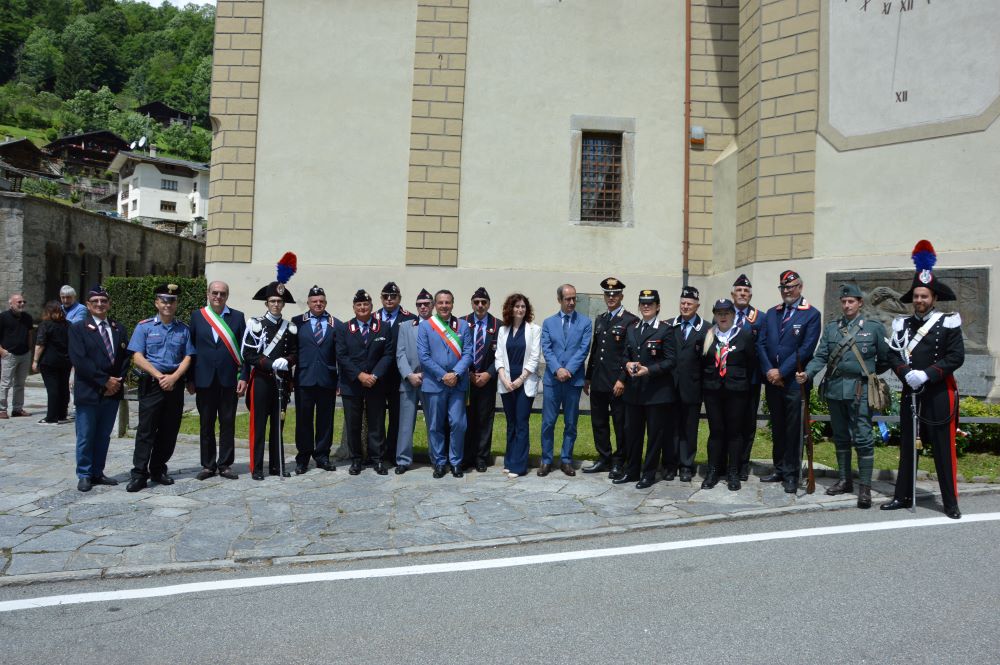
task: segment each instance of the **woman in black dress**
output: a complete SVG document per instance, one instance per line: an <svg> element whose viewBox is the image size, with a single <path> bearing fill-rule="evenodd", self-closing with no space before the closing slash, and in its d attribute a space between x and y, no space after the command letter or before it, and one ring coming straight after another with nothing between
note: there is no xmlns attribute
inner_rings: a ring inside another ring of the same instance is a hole
<svg viewBox="0 0 1000 665"><path fill-rule="evenodd" d="M702 377L703 397L709 424L708 454L710 466L702 484L702 489L709 489L718 484L720 473L727 473L727 488L732 491L740 490L739 470L741 451L741 424L750 399L751 381L756 363L755 341L749 330L734 326L735 306L729 299L720 299L713 305L715 323L706 336L702 351Z"/></svg>
<svg viewBox="0 0 1000 665"><path fill-rule="evenodd" d="M32 366L32 371L41 373L47 393L47 412L45 417L38 422L44 424L64 424L68 422L67 417L69 398L69 381L71 364L68 353L68 323L61 305L58 301L51 301L46 304L41 321L37 330Z"/></svg>

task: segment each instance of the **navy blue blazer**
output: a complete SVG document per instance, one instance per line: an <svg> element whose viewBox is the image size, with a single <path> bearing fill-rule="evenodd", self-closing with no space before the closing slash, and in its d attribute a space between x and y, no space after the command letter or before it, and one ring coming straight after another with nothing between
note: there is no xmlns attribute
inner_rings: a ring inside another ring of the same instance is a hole
<svg viewBox="0 0 1000 665"><path fill-rule="evenodd" d="M307 312L293 319L298 328L299 352L295 379L297 386L336 389L338 381L336 346L337 327L343 324L328 314L328 324L322 341L317 342L313 328L311 313Z"/></svg>
<svg viewBox="0 0 1000 665"><path fill-rule="evenodd" d="M760 337L760 332L764 325L765 313L752 305L748 305L747 310L747 316L743 327L746 332L752 333L754 344L756 347L756 340ZM752 371L751 381L752 385L759 385L763 382L763 377L760 371L759 365L756 364L756 352L755 354L755 365Z"/></svg>
<svg viewBox="0 0 1000 665"><path fill-rule="evenodd" d="M124 395L124 388L108 398L103 395L105 385L110 376L124 378L131 364L132 353L127 350L129 335L124 326L110 319L112 343L115 351L115 357L113 362L109 356L103 337L94 322L94 318L88 314L86 318L70 326L69 331L69 356L75 371L74 396L76 405L98 405L104 400L121 400Z"/></svg>
<svg viewBox="0 0 1000 665"><path fill-rule="evenodd" d="M398 392L399 384L390 384L386 379L391 367L398 377L398 371L395 367L395 340L392 330L388 329L373 315L369 321L370 335L367 346L363 343L359 324L356 318L337 326L335 342L339 372L339 384L341 396L360 397L370 393L383 393L390 390ZM357 377L361 372L370 373L378 378L374 388L368 390L363 388Z"/></svg>
<svg viewBox="0 0 1000 665"><path fill-rule="evenodd" d="M213 335L213 329L199 309L191 313L190 329L191 339L196 351L187 375L194 378L195 389L203 389L211 387L216 379L222 387L235 387L238 378L246 379L245 369L237 365L221 338L217 341ZM228 312L223 313L222 318L235 336L237 349L241 348L246 326L245 318L242 312L230 308Z"/></svg>
<svg viewBox="0 0 1000 665"><path fill-rule="evenodd" d="M803 298L800 303L794 310L782 333L781 328L781 321L785 313L784 302L768 310L764 318L764 322L757 339L757 358L762 376L774 367L778 369L788 390L799 390L798 384L793 382L798 360L804 368L812 358L821 334L822 323L820 311L811 305Z"/></svg>

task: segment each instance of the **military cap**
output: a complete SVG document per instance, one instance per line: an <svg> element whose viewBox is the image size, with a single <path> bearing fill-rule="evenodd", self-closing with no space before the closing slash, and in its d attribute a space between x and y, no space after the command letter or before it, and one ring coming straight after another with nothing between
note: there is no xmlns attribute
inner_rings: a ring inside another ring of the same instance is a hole
<svg viewBox="0 0 1000 665"><path fill-rule="evenodd" d="M936 253L931 243L926 240L920 240L914 248L911 257L917 271L914 275L910 290L900 297L900 303L911 303L914 289L920 287L927 288L933 292L939 301L953 301L957 299L953 290L934 276L933 269L937 259Z"/></svg>
<svg viewBox="0 0 1000 665"><path fill-rule="evenodd" d="M746 274L740 274L734 282L732 286L735 287L744 286L742 287L752 288L752 285Z"/></svg>
<svg viewBox="0 0 1000 665"><path fill-rule="evenodd" d="M800 275L796 272L792 270L787 270L782 272L779 278L779 286L785 286L797 280L801 280Z"/></svg>
<svg viewBox="0 0 1000 665"><path fill-rule="evenodd" d="M485 287L480 287L472 294L472 299L484 299L489 301L491 299Z"/></svg>
<svg viewBox="0 0 1000 665"><path fill-rule="evenodd" d="M731 311L735 312L735 307L734 303L730 300L726 298L723 298L716 301L713 305L712 310L713 312L726 311Z"/></svg>
<svg viewBox="0 0 1000 665"><path fill-rule="evenodd" d="M380 295L392 295L401 296L401 292L398 286L395 282L389 281L383 288Z"/></svg>
<svg viewBox="0 0 1000 665"><path fill-rule="evenodd" d="M296 303L287 287L281 281L272 281L267 285L259 289L254 296L253 300L267 301L269 299L279 297L286 303Z"/></svg>
<svg viewBox="0 0 1000 665"><path fill-rule="evenodd" d="M353 298L353 303L366 302L372 303L372 299L370 295L363 289L359 289L355 294Z"/></svg>
<svg viewBox="0 0 1000 665"><path fill-rule="evenodd" d="M700 300L700 295L699 290L695 287L688 285L683 287L681 293L680 298L685 299Z"/></svg>
<svg viewBox="0 0 1000 665"><path fill-rule="evenodd" d="M178 285L171 283L166 283L158 285L154 289L154 296L165 301L172 301L177 299L180 294L180 288Z"/></svg>
<svg viewBox="0 0 1000 665"><path fill-rule="evenodd" d="M614 277L608 277L599 283L605 294L621 293L626 286L623 282Z"/></svg>
<svg viewBox="0 0 1000 665"><path fill-rule="evenodd" d="M840 284L839 291L839 298L851 297L860 299L863 298L863 293L857 285L853 283Z"/></svg>
<svg viewBox="0 0 1000 665"><path fill-rule="evenodd" d="M308 293L308 297L319 296L326 296L324 289L317 285L313 285L315 286L311 287Z"/></svg>
<svg viewBox="0 0 1000 665"><path fill-rule="evenodd" d="M654 289L644 289L639 292L639 303L653 303L660 304L660 299L658 291Z"/></svg>
<svg viewBox="0 0 1000 665"><path fill-rule="evenodd" d="M423 287L418 294L416 298L415 302L433 302L433 295Z"/></svg>
<svg viewBox="0 0 1000 665"><path fill-rule="evenodd" d="M90 288L87 295L87 299L95 297L99 297L110 298L109 294L103 286L99 284Z"/></svg>

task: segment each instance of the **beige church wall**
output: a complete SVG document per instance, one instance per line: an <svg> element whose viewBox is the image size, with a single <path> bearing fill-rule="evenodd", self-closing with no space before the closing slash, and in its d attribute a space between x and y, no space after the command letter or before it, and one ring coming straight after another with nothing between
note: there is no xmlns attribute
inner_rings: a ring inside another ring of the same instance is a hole
<svg viewBox="0 0 1000 665"><path fill-rule="evenodd" d="M401 266L404 260L410 119L416 15L416 4L411 0L352 1L298 0L297 2L265 2L254 206L253 265L263 265L269 273L283 250L295 251L300 262L317 267L372 265Z"/></svg>
<svg viewBox="0 0 1000 665"><path fill-rule="evenodd" d="M533 274L528 283L558 284L561 274L579 271L595 284L612 272L629 284L659 280L652 275L680 275L683 193L684 4L649 0L622 3L513 0L505 2L475 2L470 9L461 184L459 266L502 270L508 278L522 270ZM574 115L583 129L601 129L599 118L609 126L634 124L633 221L618 228L573 224L572 197L579 197L572 180L576 160L572 132Z"/></svg>

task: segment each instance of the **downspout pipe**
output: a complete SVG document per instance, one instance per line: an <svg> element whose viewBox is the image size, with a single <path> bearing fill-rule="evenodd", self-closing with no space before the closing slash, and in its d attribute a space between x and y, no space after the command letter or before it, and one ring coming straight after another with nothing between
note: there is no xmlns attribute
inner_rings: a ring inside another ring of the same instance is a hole
<svg viewBox="0 0 1000 665"><path fill-rule="evenodd" d="M692 0L686 0L685 7L685 88L684 111L684 135L683 144L684 148L683 191L683 230L682 253L682 285L687 287L689 280L690 213L689 207L690 187L690 154L691 148L689 142L691 123L691 31Z"/></svg>

